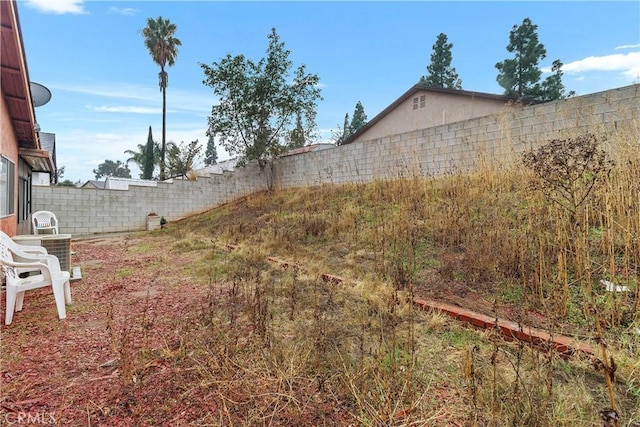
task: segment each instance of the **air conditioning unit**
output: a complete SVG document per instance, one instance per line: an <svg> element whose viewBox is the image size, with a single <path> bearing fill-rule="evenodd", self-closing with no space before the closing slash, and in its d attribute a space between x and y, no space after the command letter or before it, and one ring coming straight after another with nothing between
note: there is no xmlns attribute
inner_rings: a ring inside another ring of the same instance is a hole
<svg viewBox="0 0 640 427"><path fill-rule="evenodd" d="M43 234L39 235L28 235L14 236L13 240L20 244L40 246L46 248L48 253L56 256L59 260L61 270L71 272L71 247L70 249L71 238L71 234Z"/></svg>
<svg viewBox="0 0 640 427"><path fill-rule="evenodd" d="M71 272L71 247L70 249L71 238L71 234L53 234L51 235L39 235L42 247L46 248L48 253L56 256L59 260L61 270Z"/></svg>

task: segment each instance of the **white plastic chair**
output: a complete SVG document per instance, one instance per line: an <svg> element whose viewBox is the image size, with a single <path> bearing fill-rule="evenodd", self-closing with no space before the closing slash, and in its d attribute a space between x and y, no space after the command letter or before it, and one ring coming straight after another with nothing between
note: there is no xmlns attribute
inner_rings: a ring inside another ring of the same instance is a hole
<svg viewBox="0 0 640 427"><path fill-rule="evenodd" d="M47 255L48 253L47 249L41 246L31 245L26 245L20 244L14 241L14 240L1 230L0 231L0 239L6 242L7 246L13 251L20 251L28 254L32 254L36 255L38 254L43 255Z"/></svg>
<svg viewBox="0 0 640 427"><path fill-rule="evenodd" d="M17 254L24 253L28 255L48 255L47 249L41 246L30 245L26 245L18 244L5 233L0 230L0 240L8 247L9 251L13 254ZM28 269L18 269L18 274L31 271Z"/></svg>
<svg viewBox="0 0 640 427"><path fill-rule="evenodd" d="M47 230L52 230L52 233L59 234L58 227L58 222L57 218L53 212L47 211L36 211L32 215L33 230L34 234L46 234L40 232Z"/></svg>
<svg viewBox="0 0 640 427"><path fill-rule="evenodd" d="M70 285L70 273L66 271L61 271L58 258L53 255L35 254L30 254L20 251L12 250L6 239L2 238L0 242L0 264L5 274L6 286L6 305L5 324L8 325L12 322L14 311L21 311L23 307L24 297L26 291L48 286L52 287L59 319L66 319L66 309L65 304L72 304ZM20 272L30 272L40 273L24 277L20 277Z"/></svg>

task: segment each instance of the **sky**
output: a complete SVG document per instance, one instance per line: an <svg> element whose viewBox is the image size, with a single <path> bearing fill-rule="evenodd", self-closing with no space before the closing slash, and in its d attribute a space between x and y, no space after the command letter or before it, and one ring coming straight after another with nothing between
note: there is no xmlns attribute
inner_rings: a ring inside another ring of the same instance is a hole
<svg viewBox="0 0 640 427"><path fill-rule="evenodd" d="M206 149L207 118L217 101L211 88L203 84L204 76L201 64L211 65L227 55L242 55L256 62L265 56L270 30L275 28L295 67L305 64L307 72L319 75L323 99L317 102L317 142L330 142L335 132L342 126L346 112L351 116L358 101L370 120L426 75L437 34L444 33L452 45L452 62L465 90L501 94L504 90L496 83L496 63L514 57L506 49L512 27L529 18L537 26L539 40L548 52L539 67L548 72L554 59L563 61L565 89L584 95L640 82L640 1L537 1L533 2L515 1L374 1L281 1L176 1L18 0L18 9L30 79L49 88L53 96L48 104L36 108L36 119L43 132L56 133L57 165L66 167L63 179L83 182L95 178L93 170L107 159L125 162L130 156L124 153L146 143L150 125L155 141L161 141L162 121L162 97L158 85L159 67L152 61L141 34L148 18L164 17L177 25L176 37L182 41L174 67L168 68L167 109L167 141L187 143L198 139ZM217 147L219 161L230 158L222 147ZM131 162L132 177L139 178L140 170Z"/></svg>

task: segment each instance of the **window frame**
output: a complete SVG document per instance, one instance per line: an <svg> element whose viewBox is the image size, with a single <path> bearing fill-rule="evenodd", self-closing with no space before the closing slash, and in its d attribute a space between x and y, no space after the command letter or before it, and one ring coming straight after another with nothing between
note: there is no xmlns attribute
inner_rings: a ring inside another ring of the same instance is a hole
<svg viewBox="0 0 640 427"><path fill-rule="evenodd" d="M12 160L0 154L0 191L0 214L0 218L9 217L15 214L16 205L15 200L15 194L16 164Z"/></svg>
<svg viewBox="0 0 640 427"><path fill-rule="evenodd" d="M19 181L21 182L20 188L20 192L18 199L20 205L19 218L19 223L26 222L30 219L31 212L32 190L32 175L28 174L27 178L23 178L19 177Z"/></svg>

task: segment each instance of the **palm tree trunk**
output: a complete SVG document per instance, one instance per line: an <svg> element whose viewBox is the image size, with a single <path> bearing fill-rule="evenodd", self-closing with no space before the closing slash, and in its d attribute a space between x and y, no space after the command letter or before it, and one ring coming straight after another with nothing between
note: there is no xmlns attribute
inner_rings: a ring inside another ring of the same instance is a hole
<svg viewBox="0 0 640 427"><path fill-rule="evenodd" d="M160 172L160 179L161 181L165 179L165 162L166 140L166 81L162 81L161 84L163 101L162 102L162 142L161 149ZM164 67L161 72L164 76Z"/></svg>

